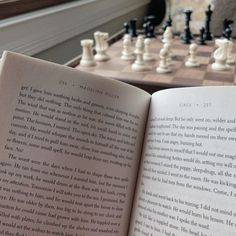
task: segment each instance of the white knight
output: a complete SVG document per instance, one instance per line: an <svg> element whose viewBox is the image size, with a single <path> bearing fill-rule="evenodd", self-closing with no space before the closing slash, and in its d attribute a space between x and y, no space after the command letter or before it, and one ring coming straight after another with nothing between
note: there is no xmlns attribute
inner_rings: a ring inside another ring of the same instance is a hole
<svg viewBox="0 0 236 236"><path fill-rule="evenodd" d="M95 48L96 52L95 57L94 57L96 61L106 61L110 59L109 55L107 53L108 44L107 42L109 35L110 34L103 32L97 31L94 33L95 43Z"/></svg>
<svg viewBox="0 0 236 236"><path fill-rule="evenodd" d="M228 40L226 39L217 39L216 38L215 43L217 47L213 55L213 57L215 61L212 65L212 69L214 70L218 70L220 71L228 69L228 65L226 64L227 60L228 48Z"/></svg>

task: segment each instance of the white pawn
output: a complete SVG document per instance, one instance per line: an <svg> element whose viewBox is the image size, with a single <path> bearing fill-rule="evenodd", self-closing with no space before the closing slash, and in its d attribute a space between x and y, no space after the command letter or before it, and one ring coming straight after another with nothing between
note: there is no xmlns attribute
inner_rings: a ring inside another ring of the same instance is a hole
<svg viewBox="0 0 236 236"><path fill-rule="evenodd" d="M163 35L163 40L161 41L165 44L169 44L168 55L168 57L172 58L173 57L172 50L173 38L173 34L172 27L167 27Z"/></svg>
<svg viewBox="0 0 236 236"><path fill-rule="evenodd" d="M147 65L145 64L143 59L144 49L144 39L142 35L140 35L140 37L139 35L136 43L135 48L134 54L135 52L136 56L136 59L134 63L133 63L131 67L133 71L140 72L145 71L149 69Z"/></svg>
<svg viewBox="0 0 236 236"><path fill-rule="evenodd" d="M212 69L215 70L220 70L218 71L226 70L228 69L228 65L226 63L227 59L228 45L228 40L226 39L217 39L216 38L215 43L218 48L215 51L213 55L213 57L215 61L212 65Z"/></svg>
<svg viewBox="0 0 236 236"><path fill-rule="evenodd" d="M227 59L226 63L229 64L234 64L235 62L235 57L233 53L232 54L233 48L233 42L229 40L228 43L227 58Z"/></svg>
<svg viewBox="0 0 236 236"><path fill-rule="evenodd" d="M162 48L160 51L160 60L159 65L156 70L159 73L167 73L171 72L171 69L169 68L166 60L168 55L168 52L166 48Z"/></svg>
<svg viewBox="0 0 236 236"><path fill-rule="evenodd" d="M193 43L192 43L189 48L189 53L190 55L185 63L185 66L188 67L199 67L200 65L198 61L197 60L196 55L198 47L197 44Z"/></svg>
<svg viewBox="0 0 236 236"><path fill-rule="evenodd" d="M129 35L125 35L124 38L123 43L123 47L121 59L124 60L134 60L134 56L133 54L132 47L131 36Z"/></svg>
<svg viewBox="0 0 236 236"><path fill-rule="evenodd" d="M153 56L150 51L151 40L150 38L146 38L144 41L144 52L143 59L146 61L150 61L154 59Z"/></svg>
<svg viewBox="0 0 236 236"><path fill-rule="evenodd" d="M82 52L82 56L80 62L80 66L88 67L95 66L96 64L94 60L94 58L92 50L93 40L89 39L83 39L85 40L81 40Z"/></svg>
<svg viewBox="0 0 236 236"><path fill-rule="evenodd" d="M168 26L165 31L163 35L163 39L162 42L165 43L170 43L171 44L173 40L173 31L171 26Z"/></svg>
<svg viewBox="0 0 236 236"><path fill-rule="evenodd" d="M95 48L96 52L96 55L94 57L95 60L101 62L109 60L110 58L107 54L106 50L107 52L108 45L107 40L109 36L109 34L104 32L96 31L94 34L94 36L96 44Z"/></svg>
<svg viewBox="0 0 236 236"><path fill-rule="evenodd" d="M135 50L134 53L138 52L142 51L140 52L144 53L144 36L143 35L139 35L136 42L135 46Z"/></svg>
<svg viewBox="0 0 236 236"><path fill-rule="evenodd" d="M136 54L136 58L135 62L132 65L131 67L133 71L139 72L146 71L149 69L147 65L144 63L143 56L143 52L141 51L137 51L136 49L135 54Z"/></svg>
<svg viewBox="0 0 236 236"><path fill-rule="evenodd" d="M170 54L170 50L171 46L169 43L165 43L163 47L166 51L167 49L167 53L166 62L169 66L170 65L172 64L172 59Z"/></svg>

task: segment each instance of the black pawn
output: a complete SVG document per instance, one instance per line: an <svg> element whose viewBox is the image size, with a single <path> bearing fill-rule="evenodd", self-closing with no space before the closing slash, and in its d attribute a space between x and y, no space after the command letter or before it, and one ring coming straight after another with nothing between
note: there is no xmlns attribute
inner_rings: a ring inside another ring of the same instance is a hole
<svg viewBox="0 0 236 236"><path fill-rule="evenodd" d="M205 35L205 29L203 26L200 30L200 35L198 43L199 41L199 45L206 45L205 40L204 33Z"/></svg>
<svg viewBox="0 0 236 236"><path fill-rule="evenodd" d="M232 20L228 20L227 17L225 20L224 18L223 25L223 32L222 36L228 39L229 38L231 38L232 30L232 26L233 22Z"/></svg>
<svg viewBox="0 0 236 236"><path fill-rule="evenodd" d="M136 26L137 20L138 19L134 18L130 20L130 31L131 37L137 37L137 33Z"/></svg>
<svg viewBox="0 0 236 236"><path fill-rule="evenodd" d="M147 21L150 22L149 29L149 34L150 38L155 38L155 28L157 19L156 16L152 15L150 15L147 17Z"/></svg>
<svg viewBox="0 0 236 236"><path fill-rule="evenodd" d="M148 24L148 32L146 37L151 38L155 38L155 32L156 20L157 20L156 16L152 15L147 15L149 16L145 16L144 19L144 24Z"/></svg>
<svg viewBox="0 0 236 236"><path fill-rule="evenodd" d="M192 11L190 10L186 10L184 11L185 15L185 24L184 31L181 36L181 38L183 42L183 43L188 44L192 43L191 42L191 39L193 39L192 34L190 30L190 24Z"/></svg>
<svg viewBox="0 0 236 236"><path fill-rule="evenodd" d="M227 28L226 30L225 28L224 36L226 39L231 40L232 28Z"/></svg>
<svg viewBox="0 0 236 236"><path fill-rule="evenodd" d="M129 34L129 29L130 27L128 23L126 22L122 25L124 26L125 34Z"/></svg>
<svg viewBox="0 0 236 236"><path fill-rule="evenodd" d="M149 27L150 23L148 22L147 22L143 24L144 36L145 38L149 38L150 36L149 31Z"/></svg>
<svg viewBox="0 0 236 236"><path fill-rule="evenodd" d="M204 33L205 40L212 40L213 38L212 33L210 31L210 26L211 18L213 11L211 9L211 5L208 5L208 10L205 12L206 14L205 30L205 35Z"/></svg>

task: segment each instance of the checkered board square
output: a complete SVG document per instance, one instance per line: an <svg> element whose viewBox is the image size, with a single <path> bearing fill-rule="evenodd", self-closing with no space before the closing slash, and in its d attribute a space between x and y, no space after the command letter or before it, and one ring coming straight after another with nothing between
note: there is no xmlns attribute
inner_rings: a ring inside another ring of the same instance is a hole
<svg viewBox="0 0 236 236"><path fill-rule="evenodd" d="M182 86L196 86L219 85L232 85L236 84L235 68L235 64L229 66L228 70L224 71L216 71L212 70L211 65L213 63L214 41L208 41L206 45L199 45L197 52L197 59L200 63L200 67L190 68L185 67L185 62L187 59L189 52L189 45L183 44L179 38L175 37L173 42L172 49L173 59L170 67L172 71L167 74L159 74L155 71L159 63L159 53L164 44L161 41L161 35L152 40L150 51L153 54L154 60L146 63L150 69L150 70L143 72L134 72L131 68L133 61L125 61L120 58L122 50L122 39L114 43L109 47L107 52L111 58L108 62L98 62L95 67L84 68L77 65L77 69L104 76L135 84L136 83L157 86L177 87ZM132 41L133 49L135 46L135 40Z"/></svg>

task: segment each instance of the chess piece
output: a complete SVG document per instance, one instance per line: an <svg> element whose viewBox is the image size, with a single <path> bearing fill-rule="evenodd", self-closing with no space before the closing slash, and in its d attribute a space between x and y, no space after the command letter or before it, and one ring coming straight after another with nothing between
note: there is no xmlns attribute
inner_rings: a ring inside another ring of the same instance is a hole
<svg viewBox="0 0 236 236"><path fill-rule="evenodd" d="M144 62L143 56L144 52L144 39L143 35L139 35L135 46L135 50L134 52L136 55L136 59L134 63L133 63L131 67L133 71L140 72L145 71L149 69L145 63Z"/></svg>
<svg viewBox="0 0 236 236"><path fill-rule="evenodd" d="M150 22L146 22L143 24L144 36L145 38L149 38L149 28Z"/></svg>
<svg viewBox="0 0 236 236"><path fill-rule="evenodd" d="M137 33L136 26L137 19L135 18L134 18L130 20L130 31L131 37L137 37Z"/></svg>
<svg viewBox="0 0 236 236"><path fill-rule="evenodd" d="M169 68L166 60L168 55L168 51L164 48L163 47L160 51L160 60L159 65L156 70L159 73L167 73L171 72L171 69Z"/></svg>
<svg viewBox="0 0 236 236"><path fill-rule="evenodd" d="M153 56L150 51L151 40L150 38L146 38L144 41L144 52L143 57L144 61L150 61L154 59Z"/></svg>
<svg viewBox="0 0 236 236"><path fill-rule="evenodd" d="M226 63L229 64L234 64L235 62L235 55L232 53L233 49L233 43L230 39L228 42L227 58L227 59Z"/></svg>
<svg viewBox="0 0 236 236"><path fill-rule="evenodd" d="M135 46L135 50L144 52L144 36L143 35L139 35L137 38L137 40Z"/></svg>
<svg viewBox="0 0 236 236"><path fill-rule="evenodd" d="M168 63L171 63L171 58L173 57L172 52L171 48L172 50L173 36L172 27L170 26L168 26L165 31L163 35L163 40L161 41L165 44L163 45L168 44L168 58L167 56L168 60L167 58Z"/></svg>
<svg viewBox="0 0 236 236"><path fill-rule="evenodd" d="M208 5L208 10L204 13L206 13L206 16L205 29L204 36L205 40L212 40L213 38L212 33L210 31L210 26L211 18L213 11L211 9L211 5Z"/></svg>
<svg viewBox="0 0 236 236"><path fill-rule="evenodd" d="M223 31L222 35L223 37L228 39L229 40L230 40L232 32L232 26L233 22L232 20L228 20L227 17L225 20L224 18L223 25Z"/></svg>
<svg viewBox="0 0 236 236"><path fill-rule="evenodd" d="M190 24L192 11L190 10L186 10L184 11L185 15L185 24L184 31L181 35L181 39L184 44L189 44L191 43L191 39L193 39L192 32L191 34L190 28Z"/></svg>
<svg viewBox="0 0 236 236"><path fill-rule="evenodd" d="M215 42L217 48L213 54L213 57L215 61L212 65L212 69L215 70L220 71L228 69L228 67L226 63L227 59L228 45L228 40L226 39L216 39Z"/></svg>
<svg viewBox="0 0 236 236"><path fill-rule="evenodd" d="M97 31L94 34L94 36L96 44L95 48L96 52L94 59L97 61L106 61L110 59L109 55L108 57L106 50L107 52L108 45L107 40L109 35L108 34L108 33Z"/></svg>
<svg viewBox="0 0 236 236"><path fill-rule="evenodd" d="M168 26L165 31L163 35L163 40L162 41L163 43L167 43L172 44L173 38L173 34L172 27L170 26Z"/></svg>
<svg viewBox="0 0 236 236"><path fill-rule="evenodd" d="M198 48L197 44L193 43L192 43L189 48L189 55L190 55L186 62L185 61L185 66L188 67L196 67L200 66L200 65L197 60L196 57L197 48Z"/></svg>
<svg viewBox="0 0 236 236"><path fill-rule="evenodd" d="M167 50L166 62L168 66L172 64L171 49L171 44L167 43L165 43L163 47L166 51Z"/></svg>
<svg viewBox="0 0 236 236"><path fill-rule="evenodd" d="M224 31L224 33L223 37L224 37L229 40L231 40L232 29L230 26L228 29L227 27Z"/></svg>
<svg viewBox="0 0 236 236"><path fill-rule="evenodd" d="M123 43L123 47L121 59L124 60L133 60L135 59L133 53L132 49L131 45L132 47L131 36L129 35L125 35L124 38Z"/></svg>
<svg viewBox="0 0 236 236"><path fill-rule="evenodd" d="M200 30L200 36L198 41L199 45L206 45L205 40L205 35L204 37L205 33L205 29L203 26Z"/></svg>
<svg viewBox="0 0 236 236"><path fill-rule="evenodd" d="M148 15L150 16L145 16L144 19L144 21L148 28L147 34L144 35L148 38L155 38L155 32L156 20L156 16L152 15Z"/></svg>
<svg viewBox="0 0 236 236"><path fill-rule="evenodd" d="M143 57L143 53L144 52L138 51L135 52L136 56L136 59L134 63L133 63L131 67L133 71L137 72L141 72L146 71L149 69L145 63L144 62Z"/></svg>
<svg viewBox="0 0 236 236"><path fill-rule="evenodd" d="M164 33L167 27L172 27L172 19L170 15L169 15L167 20L166 21L163 25L162 27L163 31Z"/></svg>
<svg viewBox="0 0 236 236"><path fill-rule="evenodd" d="M96 64L94 60L93 52L92 51L93 40L89 39L83 39L85 40L81 40L82 52L82 56L80 62L80 66L87 67L95 66Z"/></svg>
<svg viewBox="0 0 236 236"><path fill-rule="evenodd" d="M129 29L130 27L128 23L129 22L125 22L123 25L125 31L124 34L127 35L129 34Z"/></svg>

